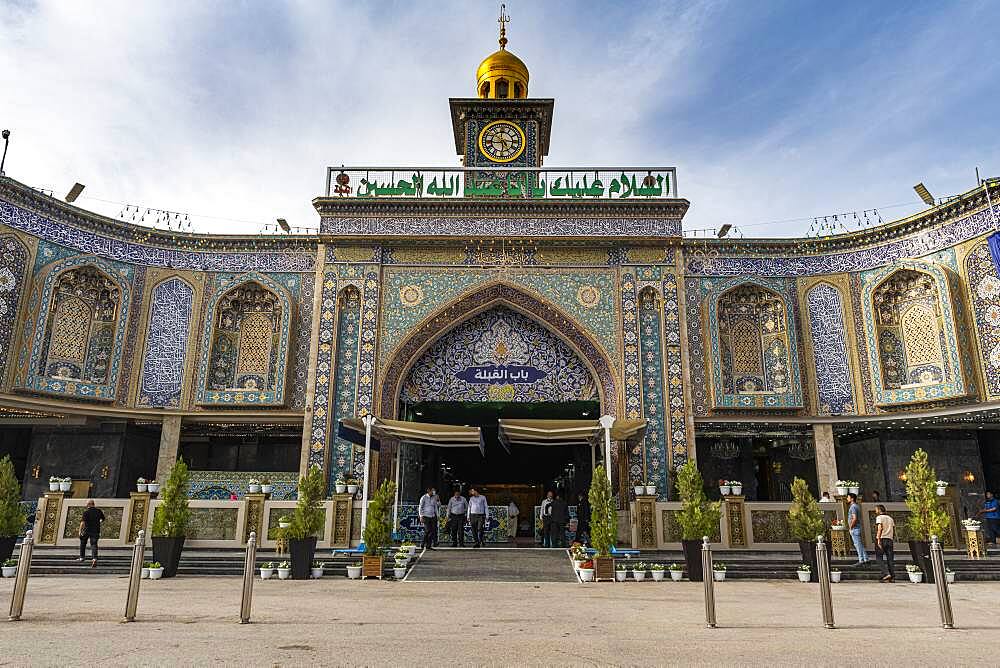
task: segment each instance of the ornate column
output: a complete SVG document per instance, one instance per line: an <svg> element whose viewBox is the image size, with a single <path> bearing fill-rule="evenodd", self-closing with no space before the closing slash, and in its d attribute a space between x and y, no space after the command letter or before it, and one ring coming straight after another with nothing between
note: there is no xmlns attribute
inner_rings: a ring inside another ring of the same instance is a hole
<svg viewBox="0 0 1000 668"><path fill-rule="evenodd" d="M168 415L163 417L155 478L162 483L168 476L178 456L179 444L182 422L182 416Z"/></svg>
<svg viewBox="0 0 1000 668"><path fill-rule="evenodd" d="M832 497L838 478L835 450L835 440L832 424L826 423L813 425L815 455L818 490L819 496L824 491L831 492Z"/></svg>
<svg viewBox="0 0 1000 668"><path fill-rule="evenodd" d="M36 543L55 545L58 538L59 530L60 514L65 493L60 491L47 491L44 495L36 516L37 526Z"/></svg>
<svg viewBox="0 0 1000 668"><path fill-rule="evenodd" d="M149 515L151 495L149 492L130 492L130 502L127 508L127 534L126 539L128 543L134 542L139 530L143 529L147 526Z"/></svg>
<svg viewBox="0 0 1000 668"><path fill-rule="evenodd" d="M330 379L332 372L331 358L333 347L333 327L335 320L336 292L336 275L324 275L326 253L324 244L319 244L317 250L311 335L300 463L300 475L305 475L312 465L319 465L324 473L327 480L328 458L326 443L327 420L329 415L329 401Z"/></svg>
<svg viewBox="0 0 1000 668"><path fill-rule="evenodd" d="M635 506L636 510L635 517L636 530L634 548L645 549L657 549L656 512L657 495L641 495L636 497Z"/></svg>
<svg viewBox="0 0 1000 668"><path fill-rule="evenodd" d="M744 495L728 495L724 497L723 510L723 515L727 532L727 547L748 547L746 526L745 499Z"/></svg>
<svg viewBox="0 0 1000 668"><path fill-rule="evenodd" d="M332 528L330 538L332 548L346 548L351 546L354 495L346 494L334 494L332 498Z"/></svg>
<svg viewBox="0 0 1000 668"><path fill-rule="evenodd" d="M245 509L243 530L241 534L243 544L246 544L252 531L257 532L258 542L262 541L266 538L265 529L263 522L264 512L264 506L266 495L262 493L247 493L244 498Z"/></svg>

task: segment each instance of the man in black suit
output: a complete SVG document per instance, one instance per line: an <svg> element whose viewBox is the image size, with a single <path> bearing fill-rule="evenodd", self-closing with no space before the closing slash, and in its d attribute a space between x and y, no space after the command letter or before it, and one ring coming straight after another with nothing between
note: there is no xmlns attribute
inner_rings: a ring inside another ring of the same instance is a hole
<svg viewBox="0 0 1000 668"><path fill-rule="evenodd" d="M557 490L555 497L551 503L550 508L550 532L550 545L553 547L566 547L565 538L565 533L569 518L568 505Z"/></svg>

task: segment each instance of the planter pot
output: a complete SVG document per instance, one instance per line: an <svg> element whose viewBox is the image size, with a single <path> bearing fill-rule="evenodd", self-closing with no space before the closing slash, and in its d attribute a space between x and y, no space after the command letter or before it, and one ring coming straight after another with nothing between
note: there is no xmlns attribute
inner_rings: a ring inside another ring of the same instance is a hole
<svg viewBox="0 0 1000 668"><path fill-rule="evenodd" d="M955 580L955 573L953 572L947 572L945 573L946 579L946 583L949 584L954 584Z"/></svg>
<svg viewBox="0 0 1000 668"><path fill-rule="evenodd" d="M249 492L252 493L260 493L261 491L261 485L259 484L250 484L249 487Z"/></svg>
<svg viewBox="0 0 1000 668"><path fill-rule="evenodd" d="M848 492L848 488L839 486L835 488L836 492L836 495L841 496L846 496Z"/></svg>
<svg viewBox="0 0 1000 668"><path fill-rule="evenodd" d="M271 568L266 568L260 567L260 576L262 580L270 579L273 577L275 569Z"/></svg>
<svg viewBox="0 0 1000 668"><path fill-rule="evenodd" d="M16 537L2 537L0 540L0 564L11 558L17 539Z"/></svg>
<svg viewBox="0 0 1000 668"><path fill-rule="evenodd" d="M346 484L336 484L335 487L336 493L341 494L342 494L346 492L347 488Z"/></svg>
<svg viewBox="0 0 1000 668"><path fill-rule="evenodd" d="M141 569L141 579L149 579L149 573L150 569L148 567L144 567L142 568Z"/></svg>
<svg viewBox="0 0 1000 668"><path fill-rule="evenodd" d="M149 579L153 580L157 580L162 578L165 573L165 569L161 567L162 568L149 568Z"/></svg>
<svg viewBox="0 0 1000 668"><path fill-rule="evenodd" d="M400 580L406 575L406 567L394 567L393 572L395 579Z"/></svg>
<svg viewBox="0 0 1000 668"><path fill-rule="evenodd" d="M624 570L617 570L615 573L615 577L616 581L621 582L626 581L628 572Z"/></svg>
<svg viewBox="0 0 1000 668"><path fill-rule="evenodd" d="M713 578L715 582L720 582L725 580L727 571L713 570Z"/></svg>
<svg viewBox="0 0 1000 668"><path fill-rule="evenodd" d="M176 575L182 552L185 539L184 537L152 537L153 556L153 560L160 563L163 569L163 577L169 578Z"/></svg>
<svg viewBox="0 0 1000 668"><path fill-rule="evenodd" d="M356 494L358 489L358 485L353 485L349 484L345 487L347 487L347 493L352 494Z"/></svg>
<svg viewBox="0 0 1000 668"><path fill-rule="evenodd" d="M573 562L574 570L580 570L581 565L587 560L574 560Z"/></svg>
<svg viewBox="0 0 1000 668"><path fill-rule="evenodd" d="M737 496L742 495L742 485L739 485L735 486L731 486L732 494Z"/></svg>
<svg viewBox="0 0 1000 668"><path fill-rule="evenodd" d="M841 582L842 573L839 571L831 571L830 576L831 582L836 583Z"/></svg>
<svg viewBox="0 0 1000 668"><path fill-rule="evenodd" d="M60 483L58 482L50 482L49 485L49 490L54 492L56 491L60 491Z"/></svg>
<svg viewBox="0 0 1000 668"><path fill-rule="evenodd" d="M635 487L634 485L634 492L636 496L640 496L645 494L645 486L640 485L636 485Z"/></svg>
<svg viewBox="0 0 1000 668"><path fill-rule="evenodd" d="M362 566L347 566L347 577L350 579L360 579L362 570Z"/></svg>
<svg viewBox="0 0 1000 668"><path fill-rule="evenodd" d="M147 492L148 490L148 484L146 483L137 483L136 487L138 492L142 493L143 492Z"/></svg>
<svg viewBox="0 0 1000 668"><path fill-rule="evenodd" d="M812 575L811 582L818 582L818 565L816 561L816 542L812 541L798 541L802 560L800 563L810 565ZM830 550L826 552L828 565L830 560Z"/></svg>
<svg viewBox="0 0 1000 668"><path fill-rule="evenodd" d="M594 582L594 569L580 569L578 572L580 576L581 581L586 582Z"/></svg>
<svg viewBox="0 0 1000 668"><path fill-rule="evenodd" d="M728 496L732 494L732 490L731 486L725 485L721 485L723 486L719 486L720 495L724 496Z"/></svg>
<svg viewBox="0 0 1000 668"><path fill-rule="evenodd" d="M288 541L291 559L291 569L293 579L300 580L309 579L311 568L314 558L317 539L315 536L303 539L293 539Z"/></svg>
<svg viewBox="0 0 1000 668"><path fill-rule="evenodd" d="M384 565L382 556L370 556L366 555L362 557L362 578L374 577L382 579Z"/></svg>
<svg viewBox="0 0 1000 668"><path fill-rule="evenodd" d="M279 521L278 525L280 529L287 529L290 525L290 523L288 522Z"/></svg>
<svg viewBox="0 0 1000 668"><path fill-rule="evenodd" d="M936 487L936 492L938 496L945 496L946 494L946 487Z"/></svg>
<svg viewBox="0 0 1000 668"><path fill-rule="evenodd" d="M261 492L267 495L271 494L273 489L273 485L271 484L262 484L261 487Z"/></svg>
<svg viewBox="0 0 1000 668"><path fill-rule="evenodd" d="M681 540L689 581L698 582L703 581L703 572L701 558L701 554L702 540Z"/></svg>
<svg viewBox="0 0 1000 668"><path fill-rule="evenodd" d="M323 576L324 572L324 568L310 568L310 572L312 579L319 579Z"/></svg>
<svg viewBox="0 0 1000 668"><path fill-rule="evenodd" d="M71 491L72 483L71 481L61 481L59 484L59 490L65 492Z"/></svg>
<svg viewBox="0 0 1000 668"><path fill-rule="evenodd" d="M850 486L852 487L848 487L848 492L856 495L860 494L860 487L856 486Z"/></svg>
<svg viewBox="0 0 1000 668"><path fill-rule="evenodd" d="M908 572L907 574L911 582L917 584L922 583L924 574L920 573Z"/></svg>
<svg viewBox="0 0 1000 668"><path fill-rule="evenodd" d="M929 583L933 583L932 566L930 555L930 543L927 541L908 541L908 544L913 562L921 569L922 574L926 576L924 580Z"/></svg>
<svg viewBox="0 0 1000 668"><path fill-rule="evenodd" d="M807 583L811 581L811 577L812 573L808 571L797 570L796 572L799 580L801 582Z"/></svg>
<svg viewBox="0 0 1000 668"><path fill-rule="evenodd" d="M148 483L147 486L147 491L150 493L158 493L160 488L160 483Z"/></svg>
<svg viewBox="0 0 1000 668"><path fill-rule="evenodd" d="M645 571L639 571L633 570L632 573L634 580L638 581L642 581L645 579L646 573Z"/></svg>
<svg viewBox="0 0 1000 668"><path fill-rule="evenodd" d="M284 580L289 579L291 575L291 569L281 568L277 568L277 574L279 579Z"/></svg>
<svg viewBox="0 0 1000 668"><path fill-rule="evenodd" d="M665 571L659 570L650 572L653 580L658 582L663 580L665 576Z"/></svg>
<svg viewBox="0 0 1000 668"><path fill-rule="evenodd" d="M7 578L12 578L16 576L17 566L4 566L0 568L2 571L2 577Z"/></svg>
<svg viewBox="0 0 1000 668"><path fill-rule="evenodd" d="M673 581L678 582L682 580L683 575L683 571L674 570L669 571L670 576Z"/></svg>
<svg viewBox="0 0 1000 668"><path fill-rule="evenodd" d="M407 547L408 553L411 558L415 556L416 552L416 545L409 545L405 547Z"/></svg>
<svg viewBox="0 0 1000 668"><path fill-rule="evenodd" d="M646 495L654 496L657 495L657 489L656 485L645 485L645 491Z"/></svg>

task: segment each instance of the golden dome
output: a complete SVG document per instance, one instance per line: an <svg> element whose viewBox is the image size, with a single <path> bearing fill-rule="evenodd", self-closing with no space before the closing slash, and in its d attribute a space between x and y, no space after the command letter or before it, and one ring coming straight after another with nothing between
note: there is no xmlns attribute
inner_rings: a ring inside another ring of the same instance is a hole
<svg viewBox="0 0 1000 668"><path fill-rule="evenodd" d="M527 97L529 74L528 68L520 58L506 50L507 39L505 32L505 23L510 20L503 12L503 4L501 7L499 49L484 59L477 68L477 96L483 99L518 99Z"/></svg>

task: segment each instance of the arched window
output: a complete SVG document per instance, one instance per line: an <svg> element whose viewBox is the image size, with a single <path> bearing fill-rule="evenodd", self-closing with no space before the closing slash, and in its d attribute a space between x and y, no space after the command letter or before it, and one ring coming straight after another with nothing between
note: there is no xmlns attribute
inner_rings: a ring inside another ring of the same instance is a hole
<svg viewBox="0 0 1000 668"><path fill-rule="evenodd" d="M721 372L724 392L731 395L758 394L783 394L789 392L790 367L784 303L779 296L757 285L749 284L736 287L723 294L718 301L718 322Z"/></svg>
<svg viewBox="0 0 1000 668"><path fill-rule="evenodd" d="M887 389L898 389L912 386L929 385L943 382L951 375L946 360L940 312L938 306L939 295L934 277L917 271L902 269L894 273L874 290L873 299L878 350L883 387Z"/></svg>
<svg viewBox="0 0 1000 668"><path fill-rule="evenodd" d="M509 84L506 79L500 79L497 81L496 94L497 99L504 99L508 98Z"/></svg>
<svg viewBox="0 0 1000 668"><path fill-rule="evenodd" d="M514 82L514 99L521 99L525 97L523 90L522 84L519 82Z"/></svg>
<svg viewBox="0 0 1000 668"><path fill-rule="evenodd" d="M209 390L273 391L276 387L279 361L277 356L282 314L281 301L274 293L254 281L236 286L222 297L216 309L207 385Z"/></svg>
<svg viewBox="0 0 1000 668"><path fill-rule="evenodd" d="M489 98L490 92L490 81L484 81L481 86L479 93L480 98L484 99Z"/></svg>

